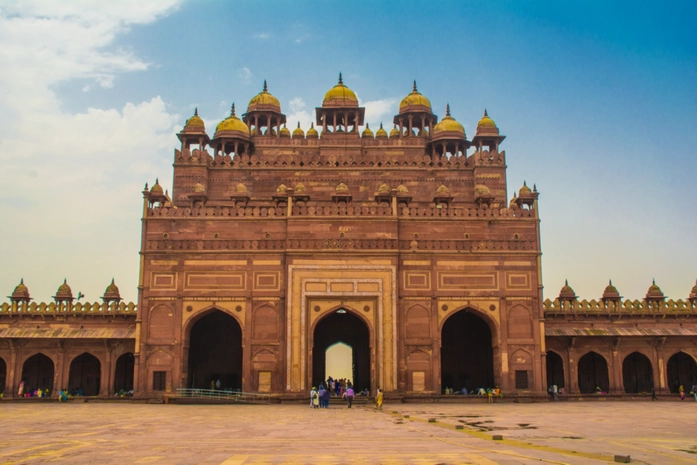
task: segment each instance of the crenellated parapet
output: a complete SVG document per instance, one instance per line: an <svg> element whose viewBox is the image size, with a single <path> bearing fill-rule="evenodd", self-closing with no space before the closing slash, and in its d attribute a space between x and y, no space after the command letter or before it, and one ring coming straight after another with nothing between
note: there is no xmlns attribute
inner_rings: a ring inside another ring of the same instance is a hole
<svg viewBox="0 0 697 465"><path fill-rule="evenodd" d="M0 304L0 317L32 316L114 316L135 317L137 313L137 305L133 303L111 301L102 303L96 302L92 303L86 302L82 303L60 302L41 303L33 302L22 302L4 303Z"/></svg>
<svg viewBox="0 0 697 465"><path fill-rule="evenodd" d="M697 314L697 303L692 303L688 300L679 299L675 300L670 299L663 302L652 302L644 299L638 300L625 299L618 302L612 301L602 302L604 301L595 299L587 300L561 301L557 299L552 300L546 299L543 304L544 314L667 314Z"/></svg>

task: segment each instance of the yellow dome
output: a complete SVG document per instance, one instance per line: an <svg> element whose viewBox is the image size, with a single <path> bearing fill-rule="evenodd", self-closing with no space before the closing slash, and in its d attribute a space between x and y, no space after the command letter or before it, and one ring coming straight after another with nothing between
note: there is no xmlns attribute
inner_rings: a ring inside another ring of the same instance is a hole
<svg viewBox="0 0 697 465"><path fill-rule="evenodd" d="M287 190L287 186L284 184L279 185L279 186L276 191L280 193L285 193Z"/></svg>
<svg viewBox="0 0 697 465"><path fill-rule="evenodd" d="M659 286L656 285L655 280L654 280L652 284L649 288L647 294L647 298L652 297L657 298L661 298L665 297Z"/></svg>
<svg viewBox="0 0 697 465"><path fill-rule="evenodd" d="M238 193L246 193L249 191L243 183L238 183L235 188L235 192Z"/></svg>
<svg viewBox="0 0 697 465"><path fill-rule="evenodd" d="M569 299L575 299L576 297L574 290L568 285L568 280L565 280L565 284L562 288L560 292L559 297L560 300Z"/></svg>
<svg viewBox="0 0 697 465"><path fill-rule="evenodd" d="M293 138L303 138L305 137L305 133L304 132L301 128L300 126L300 122L299 121L297 127L293 132Z"/></svg>
<svg viewBox="0 0 697 465"><path fill-rule="evenodd" d="M399 112L400 114L409 109L408 107L421 106L427 108L430 113L431 109L431 103L427 98L417 91L416 82L415 80L413 86L413 91L403 99L400 103Z"/></svg>
<svg viewBox="0 0 697 465"><path fill-rule="evenodd" d="M483 185L476 185L475 188L475 193L479 195L489 195L491 194L490 190L487 186Z"/></svg>
<svg viewBox="0 0 697 465"><path fill-rule="evenodd" d="M112 281L105 290L103 298L105 298L108 300L112 299L116 299L120 300L120 293L118 288L115 284L114 280L112 277Z"/></svg>
<svg viewBox="0 0 697 465"><path fill-rule="evenodd" d="M619 292L618 292L617 288L613 285L611 280L609 280L609 284L606 287L603 293L602 298L603 299L616 299L620 298Z"/></svg>
<svg viewBox="0 0 697 465"><path fill-rule="evenodd" d="M230 116L218 124L216 128L215 138L217 138L220 132L225 131L237 131L249 135L250 133L249 127L241 120L235 115L235 106L233 102Z"/></svg>
<svg viewBox="0 0 697 465"><path fill-rule="evenodd" d="M524 181L524 185L521 187L519 191L519 195L531 194L532 193L531 189L527 186L526 181Z"/></svg>
<svg viewBox="0 0 697 465"><path fill-rule="evenodd" d="M449 194L449 188L447 187L443 184L441 184L441 185L437 190L436 194Z"/></svg>
<svg viewBox="0 0 697 465"><path fill-rule="evenodd" d="M163 194L163 189L159 184L159 178L156 178L156 183L151 187L150 192L152 194Z"/></svg>
<svg viewBox="0 0 697 465"><path fill-rule="evenodd" d="M492 129L498 129L494 121L488 116L486 108L484 111L484 115L480 120L477 125L477 129L483 128Z"/></svg>
<svg viewBox="0 0 697 465"><path fill-rule="evenodd" d="M186 122L183 132L205 132L205 125L202 119L198 115L197 108L195 108L195 114L189 119Z"/></svg>
<svg viewBox="0 0 697 465"><path fill-rule="evenodd" d="M56 293L57 298L58 297L72 297L72 293L71 289L69 285L67 285L67 279L64 279L64 283L60 285Z"/></svg>
<svg viewBox="0 0 697 465"><path fill-rule="evenodd" d="M205 188L204 187L201 183L198 183L194 186L193 191L195 193L201 193L205 192Z"/></svg>
<svg viewBox="0 0 697 465"><path fill-rule="evenodd" d="M291 135L290 131L287 128L285 124L284 125L282 129L281 127L280 134L279 132L280 137L290 137Z"/></svg>
<svg viewBox="0 0 697 465"><path fill-rule="evenodd" d="M265 79L264 82L263 91L258 94L250 100L247 111L248 113L255 110L269 110L276 111L280 113L281 111L280 103L278 99L268 92L267 87L267 83Z"/></svg>
<svg viewBox="0 0 697 465"><path fill-rule="evenodd" d="M509 203L509 207L512 207L517 206L517 199L518 201L515 191L513 195L513 196Z"/></svg>
<svg viewBox="0 0 697 465"><path fill-rule="evenodd" d="M383 183L383 184L379 186L378 192L381 193L389 193L390 191L390 190L389 186L385 183Z"/></svg>
<svg viewBox="0 0 697 465"><path fill-rule="evenodd" d="M396 126L395 124L393 128L390 132L389 136L390 138L395 137L399 137L399 131Z"/></svg>
<svg viewBox="0 0 697 465"><path fill-rule="evenodd" d="M397 192L401 194L405 194L409 192L407 188L402 184L400 184L397 188Z"/></svg>
<svg viewBox="0 0 697 465"><path fill-rule="evenodd" d="M342 181L338 184L340 185L337 185L336 190L337 193L348 193L349 191L349 190L346 184Z"/></svg>
<svg viewBox="0 0 697 465"><path fill-rule="evenodd" d="M369 125L370 124L366 123L366 128L362 133L362 137L366 138L367 137L371 137L369 138L375 137L371 129L370 131Z"/></svg>
<svg viewBox="0 0 697 465"><path fill-rule="evenodd" d="M23 277L15 288L11 296L12 299L29 299L30 297L29 292L27 287L23 282Z"/></svg>
<svg viewBox="0 0 697 465"><path fill-rule="evenodd" d="M317 138L319 137L319 133L318 132L314 127L314 123L311 123L311 127L307 132L306 137L309 138Z"/></svg>
<svg viewBox="0 0 697 465"><path fill-rule="evenodd" d="M338 84L328 91L325 95L323 103L323 106L330 106L343 107L347 106L356 107L358 106L358 100L356 94L350 89L343 84L341 72L340 74Z"/></svg>
<svg viewBox="0 0 697 465"><path fill-rule="evenodd" d="M435 126L433 131L435 135L442 132L456 132L465 135L465 131L463 126L453 118L450 115L449 103L446 107L446 116Z"/></svg>
<svg viewBox="0 0 697 465"><path fill-rule="evenodd" d="M375 135L376 138L386 138L389 136L383 127L382 123L381 122L379 130L375 133Z"/></svg>
<svg viewBox="0 0 697 465"><path fill-rule="evenodd" d="M295 192L297 193L306 192L306 187L301 183L297 183L295 187Z"/></svg>

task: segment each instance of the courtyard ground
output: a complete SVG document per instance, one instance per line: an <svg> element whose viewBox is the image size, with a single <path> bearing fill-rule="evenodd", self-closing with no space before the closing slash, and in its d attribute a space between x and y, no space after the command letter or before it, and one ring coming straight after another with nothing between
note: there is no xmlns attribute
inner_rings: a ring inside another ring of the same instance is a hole
<svg viewBox="0 0 697 465"><path fill-rule="evenodd" d="M0 463L57 463L239 464L293 463L314 464L401 464L533 464L585 464L614 462L614 455L631 456L632 463L667 464L697 464L697 402L573 402L518 404L386 404L381 412L369 405L355 406L351 409L335 406L327 410L314 410L304 405L157 405L131 403L46 403L0 402ZM493 435L502 435L504 440L492 440Z"/></svg>

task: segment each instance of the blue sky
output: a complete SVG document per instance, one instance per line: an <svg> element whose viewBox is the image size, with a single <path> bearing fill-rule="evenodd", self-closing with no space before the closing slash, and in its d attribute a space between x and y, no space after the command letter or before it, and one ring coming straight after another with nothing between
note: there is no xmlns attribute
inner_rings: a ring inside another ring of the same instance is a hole
<svg viewBox="0 0 697 465"><path fill-rule="evenodd" d="M8 295L23 276L36 300L48 300L65 276L73 289L96 301L113 276L126 299L136 299L142 186L158 177L165 187L171 186L173 149L179 146L175 134L197 106L211 134L234 100L242 110L267 78L270 91L279 99L292 127L299 121L306 129L325 92L335 84L339 70L366 107L370 126L389 123L414 79L439 116L444 116L446 102L471 137L485 107L506 136L509 197L526 181L540 189L545 297L555 297L566 278L582 298L598 298L610 277L625 297L642 298L654 278L670 298L686 298L697 277L697 195L695 146L697 142L697 2L673 2L669 8L658 2L346 2L98 1L45 2L0 0L0 196L0 214L5 221L0 233L0 290Z"/></svg>

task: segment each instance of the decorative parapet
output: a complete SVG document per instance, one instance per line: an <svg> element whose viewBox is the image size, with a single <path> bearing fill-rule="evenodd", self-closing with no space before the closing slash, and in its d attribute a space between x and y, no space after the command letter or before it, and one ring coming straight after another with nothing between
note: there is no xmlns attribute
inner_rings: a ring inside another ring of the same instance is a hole
<svg viewBox="0 0 697 465"><path fill-rule="evenodd" d="M4 316L25 315L51 315L56 316L60 315L89 316L109 315L118 316L131 316L135 317L137 313L137 305L134 303L116 302L100 303L79 302L74 304L67 302L56 303L16 302L14 303L4 303L0 304L0 317Z"/></svg>
<svg viewBox="0 0 697 465"><path fill-rule="evenodd" d="M559 298L553 300L547 299L543 302L543 307L545 314L697 314L697 303L692 303L689 301L680 299L676 300L669 299L663 302L649 302L644 299L640 300L636 300L626 299L617 303L613 301L602 302L602 300L596 301L595 299L587 300L560 302Z"/></svg>

